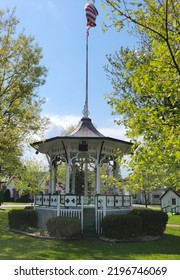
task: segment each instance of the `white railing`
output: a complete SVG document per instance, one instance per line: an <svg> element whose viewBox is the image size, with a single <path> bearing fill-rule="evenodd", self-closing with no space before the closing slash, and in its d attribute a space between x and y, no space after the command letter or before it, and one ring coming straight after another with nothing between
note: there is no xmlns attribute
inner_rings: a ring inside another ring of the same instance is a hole
<svg viewBox="0 0 180 280"><path fill-rule="evenodd" d="M54 207L58 207L59 202L60 204L60 208L66 207L71 208L81 207L82 205L86 206L93 205L91 206L96 205L98 209L103 207L108 208L109 208L130 207L132 204L132 200L131 195L109 195L105 196L103 195L89 196L69 195L70 194L64 195L56 195L46 194L43 194L39 195L35 195L35 205L38 206Z"/></svg>
<svg viewBox="0 0 180 280"><path fill-rule="evenodd" d="M96 213L96 230L97 234L101 234L102 229L101 226L104 215L103 214L103 210L97 210Z"/></svg>
<svg viewBox="0 0 180 280"><path fill-rule="evenodd" d="M81 209L77 210L78 209L60 209L59 214L58 216L69 217L76 217L80 219L81 217Z"/></svg>
<svg viewBox="0 0 180 280"><path fill-rule="evenodd" d="M84 213L83 209L87 207L95 207L95 216L96 230L97 234L101 234L101 226L103 218L107 215L114 214L119 214L120 212L124 213L130 210L132 203L132 199L130 195L111 195L105 196L101 195L91 196L67 195L60 195L43 194L39 195L36 195L34 200L35 202L35 209L40 207L41 209L43 208L47 210L57 210L57 216L70 217L78 217L81 221L81 230L83 233L83 223Z"/></svg>

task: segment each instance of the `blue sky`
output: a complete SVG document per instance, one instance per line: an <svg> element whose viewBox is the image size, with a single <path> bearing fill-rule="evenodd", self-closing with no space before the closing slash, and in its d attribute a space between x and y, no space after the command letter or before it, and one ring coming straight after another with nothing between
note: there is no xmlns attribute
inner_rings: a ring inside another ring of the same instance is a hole
<svg viewBox="0 0 180 280"><path fill-rule="evenodd" d="M82 112L85 100L85 69L86 47L86 22L84 6L87 1L83 0L1 0L0 2L3 9L7 7L11 8L16 7L16 15L20 21L19 30L25 29L25 33L35 35L35 40L43 49L43 53L44 57L42 62L48 69L48 76L45 85L39 89L39 94L43 97L45 97L47 101L43 108L42 114L48 116L51 120L51 124L45 135L46 138L54 137L61 134L61 127L65 128L72 124L77 124L82 116ZM132 38L125 32L117 33L113 28L105 33L102 32L101 25L105 20L104 16L106 12L101 10L101 0L96 0L95 5L99 12L96 22L98 26L90 29L89 44L89 105L90 117L98 130L106 136L122 139L126 139L124 133L125 129L114 124L114 118L111 114L111 109L104 99L105 94L111 92L111 85L106 76L103 66L107 63L106 54L113 53L122 46L132 46Z"/></svg>

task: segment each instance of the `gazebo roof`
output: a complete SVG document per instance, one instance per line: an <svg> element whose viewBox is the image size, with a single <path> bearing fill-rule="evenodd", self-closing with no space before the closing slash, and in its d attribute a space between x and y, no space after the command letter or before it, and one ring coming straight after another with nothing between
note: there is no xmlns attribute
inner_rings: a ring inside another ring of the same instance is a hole
<svg viewBox="0 0 180 280"><path fill-rule="evenodd" d="M97 148L101 147L101 151L103 154L103 149L108 148L109 150L120 149L124 154L126 153L130 153L131 151L130 150L133 143L109 137L107 137L102 134L96 129L92 123L90 118L85 118L83 117L78 125L69 135L65 136L58 136L41 141L37 142L31 144L31 146L39 152L45 154L49 154L53 150L57 150L61 148L66 151L68 145L69 146L76 146L80 144L85 143Z"/></svg>
<svg viewBox="0 0 180 280"><path fill-rule="evenodd" d="M92 123L90 118L87 118L83 117L76 128L74 129L72 133L69 134L69 136L74 137L104 137L104 135L99 132L94 126Z"/></svg>

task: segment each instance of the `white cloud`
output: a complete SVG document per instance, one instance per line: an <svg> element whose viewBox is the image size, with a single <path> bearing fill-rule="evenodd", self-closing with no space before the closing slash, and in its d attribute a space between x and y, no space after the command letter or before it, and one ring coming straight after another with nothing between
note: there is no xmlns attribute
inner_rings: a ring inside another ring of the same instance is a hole
<svg viewBox="0 0 180 280"><path fill-rule="evenodd" d="M71 115L66 115L62 116L58 115L49 115L50 123L48 130L45 133L45 139L48 138L59 136L61 135L63 129L66 129L71 126L77 126L81 118L81 116ZM125 133L126 132L125 127L121 125L122 126L114 125L116 124L110 122L109 126L101 127L95 127L105 136L123 140L127 140L127 136L126 138Z"/></svg>
<svg viewBox="0 0 180 280"><path fill-rule="evenodd" d="M117 126L115 127L103 127L99 128L99 131L105 136L114 138L122 140L127 140L127 137L125 135L126 131L124 127L122 126Z"/></svg>
<svg viewBox="0 0 180 280"><path fill-rule="evenodd" d="M45 138L49 138L59 136L61 135L63 129L66 129L71 126L76 126L79 122L81 118L80 116L68 115L61 116L57 115L48 115L50 116L46 116L50 119L50 124L48 129L45 133Z"/></svg>

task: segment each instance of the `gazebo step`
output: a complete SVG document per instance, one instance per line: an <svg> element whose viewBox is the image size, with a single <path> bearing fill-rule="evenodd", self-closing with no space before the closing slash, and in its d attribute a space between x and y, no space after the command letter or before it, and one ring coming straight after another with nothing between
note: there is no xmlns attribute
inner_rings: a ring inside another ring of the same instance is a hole
<svg viewBox="0 0 180 280"><path fill-rule="evenodd" d="M95 238L97 235L95 230L85 230L84 228L83 233L83 237L90 238Z"/></svg>
<svg viewBox="0 0 180 280"><path fill-rule="evenodd" d="M95 216L95 209L93 208L85 208L83 212L83 236L88 238L92 238L96 237L96 233Z"/></svg>

